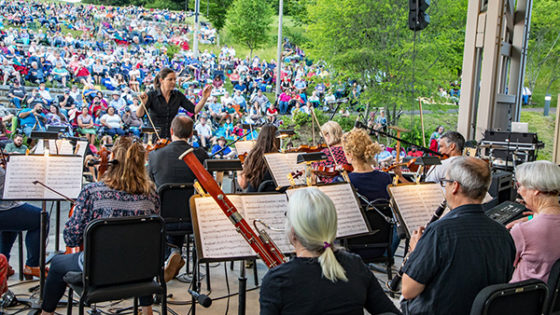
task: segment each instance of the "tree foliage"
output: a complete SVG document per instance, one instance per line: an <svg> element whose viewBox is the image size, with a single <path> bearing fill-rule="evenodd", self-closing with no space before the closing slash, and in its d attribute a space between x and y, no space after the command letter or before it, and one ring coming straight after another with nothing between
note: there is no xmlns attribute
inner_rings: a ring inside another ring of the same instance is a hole
<svg viewBox="0 0 560 315"><path fill-rule="evenodd" d="M529 42L526 74L530 90L534 92L538 79L544 79L546 82L546 92L548 93L551 86L556 80L560 79L560 2L556 0L541 0L533 2L533 9L531 27L529 37Z"/></svg>
<svg viewBox="0 0 560 315"><path fill-rule="evenodd" d="M228 13L227 22L227 27L234 39L246 46L250 49L250 55L252 59L253 50L258 48L269 41L267 34L271 23L272 11L270 6L266 0L235 0Z"/></svg>
<svg viewBox="0 0 560 315"><path fill-rule="evenodd" d="M332 66L338 78L345 80L355 80L366 87L361 99L375 107L388 107L394 116L397 110L405 104L413 102L416 96L429 96L437 90L437 86L459 78L462 61L467 0L440 0L429 8L428 12L431 16L432 22L425 30L416 34L416 45L414 41L414 33L407 28L408 10L408 1L404 0L308 0L307 10L308 36L310 40L308 49L314 59L322 59Z"/></svg>
<svg viewBox="0 0 560 315"><path fill-rule="evenodd" d="M226 23L227 12L233 1L234 0L209 0L209 13L208 18L212 24L218 31L222 30Z"/></svg>

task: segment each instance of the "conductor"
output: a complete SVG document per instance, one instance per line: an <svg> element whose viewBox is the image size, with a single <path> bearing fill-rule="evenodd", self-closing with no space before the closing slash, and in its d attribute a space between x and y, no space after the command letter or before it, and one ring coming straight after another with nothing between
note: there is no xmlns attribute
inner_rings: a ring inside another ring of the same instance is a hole
<svg viewBox="0 0 560 315"><path fill-rule="evenodd" d="M147 108L155 128L159 128L161 138L169 138L171 123L173 119L177 114L180 106L193 115L201 111L211 93L212 89L211 85L205 87L202 92L202 97L196 106L192 102L187 99L183 93L175 89L176 83L176 74L171 68L163 68L156 76L154 82L155 89L147 93L145 92L139 95L142 105L136 110L137 117L143 117Z"/></svg>

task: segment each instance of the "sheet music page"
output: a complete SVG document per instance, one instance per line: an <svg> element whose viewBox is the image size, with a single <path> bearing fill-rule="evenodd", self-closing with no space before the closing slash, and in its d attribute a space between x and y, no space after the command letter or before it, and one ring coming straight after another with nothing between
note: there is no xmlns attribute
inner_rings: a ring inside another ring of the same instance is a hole
<svg viewBox="0 0 560 315"><path fill-rule="evenodd" d="M242 154L250 152L250 151L254 146L256 142L255 140L249 140L245 141L239 141L234 144L236 150L238 155L242 155Z"/></svg>
<svg viewBox="0 0 560 315"><path fill-rule="evenodd" d="M48 156L43 158L46 159L46 178L43 182L48 186L66 196L73 199L77 198L81 190L82 184L83 158L79 156ZM44 199L61 199L61 196L45 188Z"/></svg>
<svg viewBox="0 0 560 315"><path fill-rule="evenodd" d="M45 173L46 171L44 156L35 156L15 155L11 156L6 171L3 199L20 200L43 199L44 190L42 186L33 184L32 182L38 180L44 182Z"/></svg>
<svg viewBox="0 0 560 315"><path fill-rule="evenodd" d="M390 186L389 189L405 224L410 234L415 230L421 226L425 226L430 220L434 212L444 199L442 188L439 183L431 183L429 184L422 184L394 186Z"/></svg>
<svg viewBox="0 0 560 315"><path fill-rule="evenodd" d="M275 181L278 187L287 186L291 185L287 175L291 173L296 171L305 170L305 163L297 164L297 156L301 153L270 153L264 155L271 174ZM303 175L295 180L296 185L305 185L305 177Z"/></svg>
<svg viewBox="0 0 560 315"><path fill-rule="evenodd" d="M76 154L82 157L83 158L85 154L88 144L88 142L86 141L78 141L76 146L76 150L75 154Z"/></svg>
<svg viewBox="0 0 560 315"><path fill-rule="evenodd" d="M337 213L338 226L337 229L337 237L345 237L369 232L366 222L358 202L350 184L347 183L343 184L314 186L327 195L334 203ZM304 189L305 187L287 190L286 192L289 198L297 189Z"/></svg>
<svg viewBox="0 0 560 315"><path fill-rule="evenodd" d="M235 227L227 217L212 197L200 197L195 199L196 211L197 215L196 218L200 235L202 254L202 258L232 258L256 255L240 233L236 231ZM242 205L241 196L229 195L228 197L241 214Z"/></svg>
<svg viewBox="0 0 560 315"><path fill-rule="evenodd" d="M257 219L261 220L274 229L285 229L286 215L288 204L287 196L284 194L268 194L266 195L244 195L243 197L244 217L248 224L254 229L253 221ZM287 239L285 231L272 231L257 223L258 229L263 229L271 238L282 253L291 253L295 251Z"/></svg>
<svg viewBox="0 0 560 315"><path fill-rule="evenodd" d="M73 149L73 147L69 140L65 139L58 139L60 140L56 140L57 148L58 148L58 152L51 149L51 153L53 153L65 155L72 155L74 154Z"/></svg>

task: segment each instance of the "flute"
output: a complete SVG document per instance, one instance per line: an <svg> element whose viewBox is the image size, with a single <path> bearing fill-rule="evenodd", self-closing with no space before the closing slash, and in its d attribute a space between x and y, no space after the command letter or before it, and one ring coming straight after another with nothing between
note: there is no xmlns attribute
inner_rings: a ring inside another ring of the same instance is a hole
<svg viewBox="0 0 560 315"><path fill-rule="evenodd" d="M389 291L393 293L398 293L398 288L402 280L403 270L403 268L408 258L408 254L403 260L403 262L398 272L395 277L391 280L386 282L386 285ZM438 207L433 214L433 215L428 223L426 227L428 226L435 221L437 221L442 215L447 205L445 199Z"/></svg>

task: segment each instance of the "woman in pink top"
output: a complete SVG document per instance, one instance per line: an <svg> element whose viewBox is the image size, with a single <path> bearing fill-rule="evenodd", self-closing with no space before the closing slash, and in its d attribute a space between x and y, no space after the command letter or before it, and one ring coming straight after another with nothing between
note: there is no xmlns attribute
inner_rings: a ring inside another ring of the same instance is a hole
<svg viewBox="0 0 560 315"><path fill-rule="evenodd" d="M514 263L515 269L511 282L521 281L533 278L547 282L552 265L560 258L560 244L558 240L560 236L560 206L558 197L560 193L560 167L550 161L537 161L522 164L516 168L517 191L523 199L528 209L534 211L534 218L514 226L511 231L517 251Z"/></svg>

